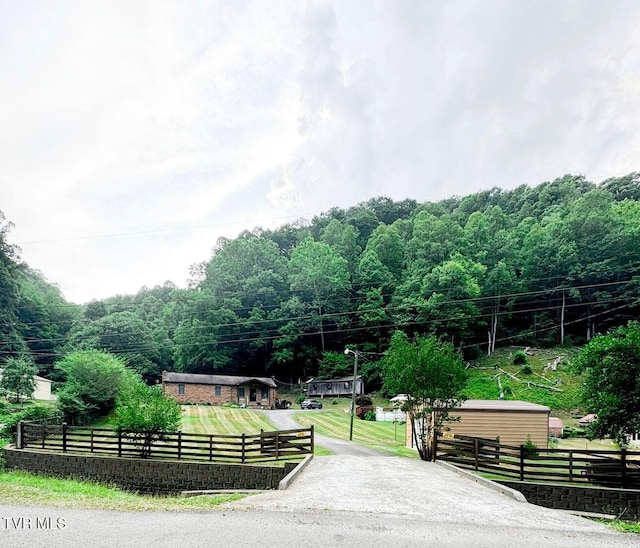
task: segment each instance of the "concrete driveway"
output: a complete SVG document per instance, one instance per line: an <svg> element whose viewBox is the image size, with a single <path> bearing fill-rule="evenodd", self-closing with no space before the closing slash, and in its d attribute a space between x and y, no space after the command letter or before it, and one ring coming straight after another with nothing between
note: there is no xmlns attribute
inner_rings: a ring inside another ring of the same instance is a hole
<svg viewBox="0 0 640 548"><path fill-rule="evenodd" d="M314 440L315 444L330 450L336 455L367 456L384 456L388 454L374 450L350 441L327 437L314 433ZM284 430L301 428L300 424L294 420L293 415L302 412L299 410L264 410L262 411L277 428ZM303 411L310 414L323 413L320 410Z"/></svg>

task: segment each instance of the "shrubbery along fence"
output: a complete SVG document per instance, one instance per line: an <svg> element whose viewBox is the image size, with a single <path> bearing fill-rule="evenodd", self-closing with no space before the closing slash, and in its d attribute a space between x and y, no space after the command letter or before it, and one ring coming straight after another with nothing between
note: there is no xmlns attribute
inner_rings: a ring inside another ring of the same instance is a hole
<svg viewBox="0 0 640 548"><path fill-rule="evenodd" d="M314 426L308 428L268 432L263 431L254 435L214 435L177 432L167 432L161 433L150 440L143 433L129 432L118 432L110 429L69 426L65 423L55 424L50 421L24 421L19 423L15 444L18 449L29 448L50 451L76 453L90 453L123 457L141 457L155 459L170 459L236 463L285 460L312 454L314 449Z"/></svg>

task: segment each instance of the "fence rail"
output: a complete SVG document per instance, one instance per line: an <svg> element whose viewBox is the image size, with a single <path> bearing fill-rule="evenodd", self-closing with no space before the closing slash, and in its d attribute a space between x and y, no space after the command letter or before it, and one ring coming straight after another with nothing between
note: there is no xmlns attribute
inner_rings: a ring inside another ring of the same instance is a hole
<svg viewBox="0 0 640 548"><path fill-rule="evenodd" d="M118 432L110 429L69 426L65 423L59 424L51 424L46 421L24 421L19 423L16 443L17 449L30 448L67 453L87 453L125 457L138 457L156 459L170 459L233 463L264 462L299 458L314 451L314 427L279 431L264 431L251 435L244 434L238 435L190 434L182 432L164 433L154 437L147 436L143 433L129 432Z"/></svg>
<svg viewBox="0 0 640 548"><path fill-rule="evenodd" d="M465 468L510 479L560 483L569 483L633 489L640 489L640 451L615 450L569 450L561 449L531 448L524 446L510 446L501 444L497 441L463 436L452 439L438 439L437 458Z"/></svg>

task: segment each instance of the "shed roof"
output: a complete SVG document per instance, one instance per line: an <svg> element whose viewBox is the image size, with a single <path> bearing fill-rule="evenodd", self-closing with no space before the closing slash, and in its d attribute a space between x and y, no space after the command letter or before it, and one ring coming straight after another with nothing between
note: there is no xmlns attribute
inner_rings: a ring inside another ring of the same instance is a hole
<svg viewBox="0 0 640 548"><path fill-rule="evenodd" d="M550 408L549 407L524 401L516 400L475 400L471 399L465 401L460 405L459 409L463 410L484 411L520 411L531 412L550 413Z"/></svg>
<svg viewBox="0 0 640 548"><path fill-rule="evenodd" d="M238 386L252 382L256 382L274 388L278 388L273 378L263 377L240 376L228 375L214 375L168 372L163 372L163 382L194 384L220 385L229 386Z"/></svg>

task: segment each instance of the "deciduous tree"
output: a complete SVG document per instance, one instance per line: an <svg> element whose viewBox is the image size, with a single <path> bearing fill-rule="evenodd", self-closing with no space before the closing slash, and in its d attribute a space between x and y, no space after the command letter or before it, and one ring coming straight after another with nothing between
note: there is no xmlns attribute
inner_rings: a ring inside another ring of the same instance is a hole
<svg viewBox="0 0 640 548"><path fill-rule="evenodd" d="M461 356L456 352L451 344L439 342L434 336L418 337L412 342L403 332L396 332L392 337L390 346L384 360L384 388L391 393L403 393L408 395L405 409L412 424L413 439L421 458L425 460L435 460L437 436L450 412L464 400L462 393L468 376Z"/></svg>
<svg viewBox="0 0 640 548"><path fill-rule="evenodd" d="M605 335L596 336L584 347L574 362L574 366L577 371L586 373L586 380L583 387L583 399L589 411L595 413L597 418L589 427L588 434L591 439L610 437L621 443L626 443L632 434L640 432L640 322L630 322L627 326L618 328Z"/></svg>

